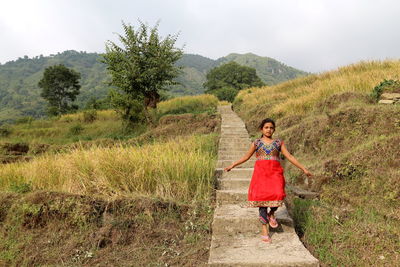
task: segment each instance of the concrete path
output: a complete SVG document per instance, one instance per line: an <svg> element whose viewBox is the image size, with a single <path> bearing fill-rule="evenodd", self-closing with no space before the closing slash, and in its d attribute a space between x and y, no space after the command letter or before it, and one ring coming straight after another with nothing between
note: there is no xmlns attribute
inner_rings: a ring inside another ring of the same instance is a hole
<svg viewBox="0 0 400 267"><path fill-rule="evenodd" d="M251 141L243 122L232 110L230 105L217 107L222 118L217 167L216 172L218 176L218 189L216 193L217 204L212 225L212 239L208 264L214 266L319 266L318 260L313 257L300 241L294 230L292 221L285 207L280 207L276 214L280 226L276 229L269 228L272 236L272 243L268 244L261 241L261 225L258 219L258 208L247 208L240 205L247 200L247 191L251 178L255 161L255 155L245 163L236 167L229 172L223 172L223 168L228 166L242 157L248 149Z"/></svg>

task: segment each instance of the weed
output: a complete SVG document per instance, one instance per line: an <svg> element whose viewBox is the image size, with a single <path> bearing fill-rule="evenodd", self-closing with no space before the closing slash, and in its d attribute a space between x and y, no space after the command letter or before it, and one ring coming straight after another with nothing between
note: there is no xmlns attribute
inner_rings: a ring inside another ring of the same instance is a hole
<svg viewBox="0 0 400 267"><path fill-rule="evenodd" d="M69 132L69 134L74 135L79 135L84 129L84 127L80 124L75 124L77 125L72 125L74 126L70 127Z"/></svg>
<svg viewBox="0 0 400 267"><path fill-rule="evenodd" d="M85 110L83 113L83 121L87 123L90 123L94 122L97 118L98 117L97 112L96 110Z"/></svg>

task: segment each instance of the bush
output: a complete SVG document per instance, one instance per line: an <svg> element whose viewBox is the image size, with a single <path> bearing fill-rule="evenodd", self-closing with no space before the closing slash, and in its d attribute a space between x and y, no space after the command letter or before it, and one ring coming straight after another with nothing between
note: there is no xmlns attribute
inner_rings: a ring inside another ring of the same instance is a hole
<svg viewBox="0 0 400 267"><path fill-rule="evenodd" d="M32 184L31 182L25 183L18 183L12 182L10 185L10 191L18 193L27 193L32 191Z"/></svg>
<svg viewBox="0 0 400 267"><path fill-rule="evenodd" d="M94 110L87 110L83 112L83 121L89 123L94 122L97 118L97 111L93 109Z"/></svg>
<svg viewBox="0 0 400 267"><path fill-rule="evenodd" d="M5 137L9 136L12 132L11 127L7 125L2 125L4 126L0 126L0 135L1 137Z"/></svg>
<svg viewBox="0 0 400 267"><path fill-rule="evenodd" d="M69 133L72 135L77 135L81 133L84 129L84 127L82 125L78 124L75 125L71 127L70 126Z"/></svg>
<svg viewBox="0 0 400 267"><path fill-rule="evenodd" d="M224 100L232 103L234 100L239 91L238 90L231 87L223 87L225 88L221 88L211 91L210 93L218 97L219 100Z"/></svg>
<svg viewBox="0 0 400 267"><path fill-rule="evenodd" d="M397 89L400 89L400 81L398 80L386 80L386 79L383 81L378 85L374 87L372 92L371 95L371 96L376 102L379 101L380 97L384 91L393 91Z"/></svg>

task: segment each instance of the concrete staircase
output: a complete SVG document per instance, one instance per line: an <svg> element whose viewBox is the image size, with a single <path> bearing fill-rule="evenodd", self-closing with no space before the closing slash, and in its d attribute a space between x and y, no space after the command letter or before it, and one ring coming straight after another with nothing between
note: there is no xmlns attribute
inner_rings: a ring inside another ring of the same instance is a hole
<svg viewBox="0 0 400 267"><path fill-rule="evenodd" d="M255 155L245 163L236 167L229 172L223 172L223 168L240 159L250 147L250 140L243 121L233 112L230 105L218 106L222 119L216 174L217 172L218 188L216 194L217 206L215 210L212 226L213 231L208 264L212 266L319 266L318 260L313 257L300 241L293 228L293 222L288 213L285 206L279 208L276 215L280 225L277 229L270 228L270 233L272 237L272 243L265 243L261 241L261 225L258 219L258 208L246 208L239 204L247 201L247 191L251 178L255 161Z"/></svg>

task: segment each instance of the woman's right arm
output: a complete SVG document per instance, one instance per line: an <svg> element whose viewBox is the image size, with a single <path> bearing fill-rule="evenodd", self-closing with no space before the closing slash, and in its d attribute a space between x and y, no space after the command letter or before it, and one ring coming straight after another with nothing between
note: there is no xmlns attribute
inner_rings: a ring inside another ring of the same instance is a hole
<svg viewBox="0 0 400 267"><path fill-rule="evenodd" d="M229 171L236 166L241 164L247 161L252 156L256 149L254 142L252 142L249 149L246 153L242 158L235 162L231 165L225 168L224 171Z"/></svg>

